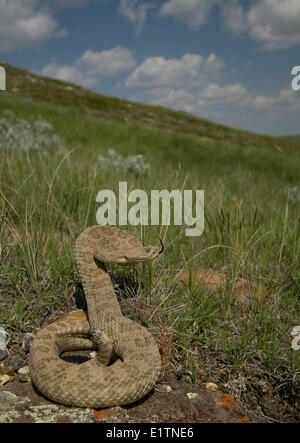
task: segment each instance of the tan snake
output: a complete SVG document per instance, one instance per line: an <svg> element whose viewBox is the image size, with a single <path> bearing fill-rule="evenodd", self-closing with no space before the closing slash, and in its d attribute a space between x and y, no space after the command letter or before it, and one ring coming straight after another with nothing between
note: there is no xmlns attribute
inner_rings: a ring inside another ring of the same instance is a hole
<svg viewBox="0 0 300 443"><path fill-rule="evenodd" d="M158 246L143 246L136 237L123 230L112 227L93 226L84 230L77 239L75 247L75 256L87 300L88 314L79 311L69 314L39 331L31 345L29 363L32 382L44 396L58 403L82 407L101 408L132 403L144 397L154 386L160 373L161 361L157 344L151 334L143 327L124 316L121 312L110 277L104 263L117 263L125 265L135 264L156 258L162 252ZM97 356L79 365L63 361L60 357L65 350L99 349Z"/></svg>

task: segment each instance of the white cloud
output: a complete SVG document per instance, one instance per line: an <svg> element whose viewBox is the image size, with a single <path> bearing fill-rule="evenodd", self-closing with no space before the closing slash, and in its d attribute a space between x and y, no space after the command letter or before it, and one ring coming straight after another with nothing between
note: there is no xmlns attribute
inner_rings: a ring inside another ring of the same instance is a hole
<svg viewBox="0 0 300 443"><path fill-rule="evenodd" d="M249 90L240 83L224 84L221 79L212 81L212 76L221 71L225 63L213 54L206 58L200 56L193 58L191 54L187 54L180 59L173 59L167 60L162 57L152 57L145 60L128 78L125 84L133 90L128 99L140 102L163 106L177 110L181 110L231 126L243 128L263 133L272 133L280 135L296 132L297 123L300 110L300 103L298 94L290 87L283 89L275 96L258 95L253 91Z"/></svg>
<svg viewBox="0 0 300 443"><path fill-rule="evenodd" d="M23 0L22 2L18 0L0 0L0 52L6 52L12 50L21 49L38 44L50 38L66 36L66 31L60 29L58 24L52 16L46 12L41 7L39 0Z"/></svg>
<svg viewBox="0 0 300 443"><path fill-rule="evenodd" d="M221 8L220 10L220 14L223 21L224 27L229 30L235 35L242 33L245 29L245 12L239 2L239 0L227 0L220 3Z"/></svg>
<svg viewBox="0 0 300 443"><path fill-rule="evenodd" d="M274 99L273 97L265 96L256 96L252 103L254 108L260 109L264 109L268 108L274 104Z"/></svg>
<svg viewBox="0 0 300 443"><path fill-rule="evenodd" d="M196 54L186 54L180 59L167 59L160 56L147 58L142 64L138 66L130 76L126 80L125 85L130 88L151 87L180 85L189 82L190 87L203 83L204 79L208 77L208 75L212 77L217 76L223 65L223 60L212 53L206 60L200 55Z"/></svg>
<svg viewBox="0 0 300 443"><path fill-rule="evenodd" d="M261 44L262 48L266 50L285 49L300 44L300 4L299 0L264 0L256 1L252 0L252 3L248 9L243 9L240 0L222 0L221 9L221 16L224 22L225 27L231 32L236 35L248 32L252 39Z"/></svg>
<svg viewBox="0 0 300 443"><path fill-rule="evenodd" d="M217 78L222 69L224 65L224 62L222 57L218 57L213 53L211 53L208 57L204 63L203 68L204 72L211 75L212 76L211 78L215 76Z"/></svg>
<svg viewBox="0 0 300 443"><path fill-rule="evenodd" d="M288 48L300 43L300 4L299 0L263 0L259 3L255 3L249 11L247 15L247 22L251 37L262 44L264 48L268 50Z"/></svg>
<svg viewBox="0 0 300 443"><path fill-rule="evenodd" d="M193 94L182 88L176 88L176 89L165 87L159 87L151 89L139 91L131 95L129 99L136 101L140 101L175 109L182 110L189 112L195 112L195 98Z"/></svg>
<svg viewBox="0 0 300 443"><path fill-rule="evenodd" d="M106 1L106 0L55 0L51 0L51 4L48 0L40 0L40 1L45 3L49 8L54 9L64 9L81 8L85 6L89 3L98 3Z"/></svg>
<svg viewBox="0 0 300 443"><path fill-rule="evenodd" d="M177 22L185 24L189 28L194 31L198 30L206 23L208 18L211 13L213 8L220 0L209 0L211 1L203 0L169 0L161 6L159 14L162 17L170 16Z"/></svg>
<svg viewBox="0 0 300 443"><path fill-rule="evenodd" d="M65 65L59 66L54 62L52 62L43 67L41 75L69 82L86 86L93 86L97 83L97 79L90 77L85 77L83 72L80 71L77 67Z"/></svg>
<svg viewBox="0 0 300 443"><path fill-rule="evenodd" d="M215 83L209 83L201 89L190 89L183 83L180 87L176 88L166 87L161 87L143 90L138 91L130 96L131 100L143 102L166 107L178 110L182 110L204 118L208 118L231 125L239 126L239 121L243 119L252 103L253 95L239 84L223 86Z"/></svg>
<svg viewBox="0 0 300 443"><path fill-rule="evenodd" d="M238 84L229 85L225 86L221 86L215 83L211 83L203 89L199 95L203 99L208 100L212 102L222 102L223 105L229 103L234 104L238 104L238 106L244 106L248 104L251 98L249 92L242 85Z"/></svg>
<svg viewBox="0 0 300 443"><path fill-rule="evenodd" d="M75 66L79 69L86 71L88 75L101 76L109 76L117 74L121 72L127 72L133 69L136 65L136 63L133 56L133 52L131 50L118 46L108 50L104 50L100 52L93 52L92 50L88 50L75 62Z"/></svg>
<svg viewBox="0 0 300 443"><path fill-rule="evenodd" d="M224 85L217 81L225 64L223 59L214 54L204 57L198 54L186 54L180 59L166 59L162 57L150 57L135 69L125 82L125 86L135 91L128 97L132 100L154 104L188 112L207 118L218 119L222 121L223 118L234 121L236 115L240 116L251 105L254 95L239 83Z"/></svg>
<svg viewBox="0 0 300 443"><path fill-rule="evenodd" d="M291 88L282 89L277 96L272 97L266 96L256 96L251 105L258 110L272 110L273 112L280 111L292 111L290 112L300 111L300 103L299 98L296 92Z"/></svg>
<svg viewBox="0 0 300 443"><path fill-rule="evenodd" d="M183 24L193 31L197 31L207 22L215 7L219 8L220 15L224 28L228 30L235 36L247 33L252 39L260 44L262 48L266 50L285 49L300 44L300 0L253 0L245 7L245 2L238 0L167 0L161 5L159 13L159 17L171 17L175 21Z"/></svg>
<svg viewBox="0 0 300 443"><path fill-rule="evenodd" d="M63 37L67 35L66 31L60 27L54 16L57 11L61 9L81 8L85 6L89 3L98 2L100 3L108 0L21 0L0 0L0 53L28 48L39 45L49 39Z"/></svg>
<svg viewBox="0 0 300 443"><path fill-rule="evenodd" d="M120 4L118 9L118 13L126 18L135 25L136 34L140 34L144 26L147 16L149 10L155 7L152 3L142 3L137 6L137 0L120 0Z"/></svg>
<svg viewBox="0 0 300 443"><path fill-rule="evenodd" d="M89 87L95 86L101 78L116 75L122 72L127 72L133 69L136 65L133 55L131 50L119 46L117 47L99 52L94 52L90 50L85 51L83 55L75 61L74 65L66 65L58 66L54 61L47 65L42 69L41 74L50 77L83 85Z"/></svg>
<svg viewBox="0 0 300 443"><path fill-rule="evenodd" d="M200 115L214 117L217 110L227 115L230 111L239 113L241 108L245 108L250 104L253 99L253 95L245 88L241 84L223 85L219 84L216 80L219 76L224 65L223 59L212 53L206 58L198 54L186 54L180 59L166 59L163 57L152 57L148 58L139 66L132 73L125 82L125 86L134 89L129 99L168 107L189 112Z"/></svg>

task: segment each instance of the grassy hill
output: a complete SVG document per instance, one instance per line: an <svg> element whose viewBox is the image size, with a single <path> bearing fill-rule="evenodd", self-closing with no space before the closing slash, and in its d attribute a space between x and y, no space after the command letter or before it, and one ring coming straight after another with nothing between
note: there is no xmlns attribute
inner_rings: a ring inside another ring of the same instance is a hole
<svg viewBox="0 0 300 443"><path fill-rule="evenodd" d="M21 69L2 63L7 73L7 95L13 94L14 99L31 99L36 103L45 103L57 105L80 111L88 115L114 122L137 124L143 126L194 135L217 141L227 140L242 146L254 145L263 146L272 145L276 139L269 136L258 135L211 122L183 112L175 111L158 106L147 105L101 95L74 84L39 76L33 73L27 72L25 68ZM285 148L289 143L285 143L285 138L279 139Z"/></svg>
<svg viewBox="0 0 300 443"><path fill-rule="evenodd" d="M142 189L148 193L153 189L203 189L205 193L205 228L202 237L185 236L185 226L128 226L128 230L143 238L144 243L156 243L159 237L165 241L165 253L151 265L137 269L137 274L111 268L114 279L118 282L122 309L125 313L148 327L159 343L163 343L164 369L186 375L193 383L211 381L240 400L248 411L283 421L296 421L299 372L295 355L291 350L291 329L299 324L300 261L299 186L300 142L292 139L263 136L223 126L180 112L103 96L71 84L38 76L7 65L7 92L0 91L0 122L5 110L10 110L18 117L32 122L40 115L51 124L61 141L62 149L24 152L3 148L0 152L0 213L1 219L0 242L0 321L11 333L13 345L17 347L25 332L33 332L75 307L78 291L74 290L78 275L73 255L74 241L83 228L96 223L97 193L103 189L112 189L117 195L119 181L127 181L129 190ZM212 269L226 273L228 284L215 291L209 291L205 285L174 286L174 280L181 270L191 270ZM100 162L99 155L106 157L110 148L123 157L140 154L150 167L148 174ZM255 283L248 305L241 304L234 298L234 285L238 277L249 279ZM258 301L256 296L260 283L267 289L267 297Z"/></svg>
<svg viewBox="0 0 300 443"><path fill-rule="evenodd" d="M288 139L293 139L298 141L299 139L300 141L300 135L290 135L292 136L287 136Z"/></svg>

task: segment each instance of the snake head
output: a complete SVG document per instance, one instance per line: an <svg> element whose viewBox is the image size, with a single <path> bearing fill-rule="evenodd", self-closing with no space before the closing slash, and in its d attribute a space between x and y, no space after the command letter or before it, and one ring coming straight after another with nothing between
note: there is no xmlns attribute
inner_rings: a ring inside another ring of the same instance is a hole
<svg viewBox="0 0 300 443"><path fill-rule="evenodd" d="M164 248L162 241L160 239L160 245L154 246L150 245L146 246L136 247L128 250L125 256L124 257L127 265L128 264L133 264L137 263L154 259L160 255L163 252Z"/></svg>
<svg viewBox="0 0 300 443"><path fill-rule="evenodd" d="M113 227L99 226L91 227L90 239L91 237L91 247L93 250L93 255L95 260L100 263L114 263L124 265L134 265L144 261L155 259L157 257L163 252L164 248L162 241L160 239L160 244L155 246L149 245L144 247L137 238L128 232ZM80 243L78 240L77 242L80 248Z"/></svg>

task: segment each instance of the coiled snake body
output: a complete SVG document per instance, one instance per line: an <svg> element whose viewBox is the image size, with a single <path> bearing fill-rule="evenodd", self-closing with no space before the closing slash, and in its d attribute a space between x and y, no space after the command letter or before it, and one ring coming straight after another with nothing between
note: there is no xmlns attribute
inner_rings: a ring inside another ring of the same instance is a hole
<svg viewBox="0 0 300 443"><path fill-rule="evenodd" d="M94 226L85 229L76 241L75 256L87 300L88 315L82 312L71 313L39 331L31 345L29 364L32 381L41 393L53 401L66 405L97 408L129 404L142 398L154 387L160 372L160 356L157 345L151 334L143 327L122 315L111 280L106 270L104 263L134 264L157 257L161 251L156 245L143 247L136 237L123 230L111 227ZM66 350L98 349L97 356L79 365L63 361L59 356Z"/></svg>

